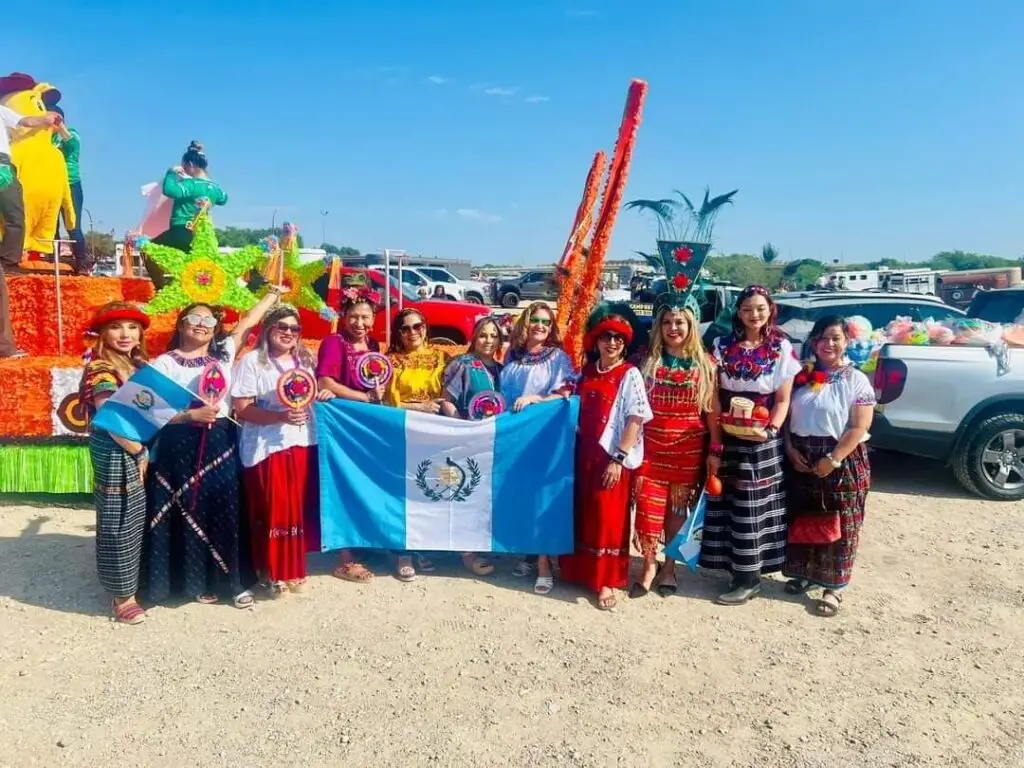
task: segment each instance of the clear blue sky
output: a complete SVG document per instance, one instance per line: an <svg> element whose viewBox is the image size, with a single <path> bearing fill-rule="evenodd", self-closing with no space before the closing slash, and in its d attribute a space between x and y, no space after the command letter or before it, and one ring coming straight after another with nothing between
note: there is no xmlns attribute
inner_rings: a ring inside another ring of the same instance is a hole
<svg viewBox="0 0 1024 768"><path fill-rule="evenodd" d="M328 242L371 250L387 247L492 262L548 263L560 255L594 150L612 150L629 80L637 76L651 83L625 198L740 188L735 205L718 219L716 248L755 253L770 239L786 258L924 258L948 248L1019 257L1024 250L1024 3L1009 0L801 0L649 0L639 3L586 0L309 2L179 3L75 3L58 1L16 4L5 11L0 70L21 70L60 87L69 121L81 131L86 205L99 227L124 232L142 213L138 188L176 163L191 138L205 142L213 176L232 198L216 215L218 225L269 226L272 212L296 222L309 241L319 242L324 209ZM613 257L650 246L653 226L624 211L612 239Z"/></svg>

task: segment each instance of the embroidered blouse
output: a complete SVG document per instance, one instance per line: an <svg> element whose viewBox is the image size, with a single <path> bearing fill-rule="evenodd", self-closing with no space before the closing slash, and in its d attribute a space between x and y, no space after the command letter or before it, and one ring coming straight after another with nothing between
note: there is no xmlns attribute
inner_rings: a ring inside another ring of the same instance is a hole
<svg viewBox="0 0 1024 768"><path fill-rule="evenodd" d="M360 350L342 333L331 335L324 339L319 348L316 377L328 377L334 379L338 384L360 392L366 391L357 374L357 366L361 357L368 351L379 352L380 346L376 340L367 338L367 350Z"/></svg>
<svg viewBox="0 0 1024 768"><path fill-rule="evenodd" d="M643 425L651 421L653 416L644 385L643 377L639 370L630 363L622 363L623 371L619 372L614 369L605 373L599 372L595 363L590 363L585 367L580 383L580 395L585 405L588 398L594 395L600 396L599 387L593 387L601 378L620 376L614 399L610 404L607 412L606 421L600 435L599 444L610 456L614 455L621 443L622 436L626 429L628 419L635 417L641 421L641 427L636 440L622 464L627 469L636 469L642 464L644 453Z"/></svg>
<svg viewBox="0 0 1024 768"><path fill-rule="evenodd" d="M96 401L97 396L114 394L124 382L119 372L110 362L100 359L94 359L87 364L83 372L79 392L79 399L86 411L90 421L97 411Z"/></svg>
<svg viewBox="0 0 1024 768"><path fill-rule="evenodd" d="M853 410L857 406L875 405L876 399L874 388L865 374L852 365L846 365L830 374L828 382L823 384L816 390L810 385L795 388L792 396L789 420L790 433L797 436L831 437L838 441L849 426ZM869 440L869 435L865 435L864 441Z"/></svg>
<svg viewBox="0 0 1024 768"><path fill-rule="evenodd" d="M385 404L398 407L405 403L419 403L441 398L443 390L442 379L448 356L441 350L425 345L418 350L410 353L395 352L388 355L393 367L393 375L387 387L384 400Z"/></svg>
<svg viewBox="0 0 1024 768"><path fill-rule="evenodd" d="M532 354L522 350L509 350L500 375L500 389L509 407L518 399L525 396L539 396L544 397L571 389L575 383L576 375L572 362L564 351L557 347L545 347L541 351Z"/></svg>
<svg viewBox="0 0 1024 768"><path fill-rule="evenodd" d="M196 395L198 402L199 381L205 366L215 359L209 356L194 358L183 358L175 350L159 356L151 365L163 374ZM232 370L236 353L235 343L233 337L229 337L222 343L227 355L226 360L216 360L222 367L228 392L231 392ZM221 400L218 411L218 418L228 417L230 411L230 395Z"/></svg>
<svg viewBox="0 0 1024 768"><path fill-rule="evenodd" d="M799 373L801 366L791 343L784 337L765 342L754 348L744 348L735 335L717 338L710 352L719 369L720 390L731 394L748 393L757 396L770 396Z"/></svg>
<svg viewBox="0 0 1024 768"><path fill-rule="evenodd" d="M461 418L465 419L469 417L469 404L476 395L489 391L499 391L499 379L502 368L501 364L496 362L486 362L481 358L468 352L451 360L444 371L443 384L443 397L449 402L455 405Z"/></svg>

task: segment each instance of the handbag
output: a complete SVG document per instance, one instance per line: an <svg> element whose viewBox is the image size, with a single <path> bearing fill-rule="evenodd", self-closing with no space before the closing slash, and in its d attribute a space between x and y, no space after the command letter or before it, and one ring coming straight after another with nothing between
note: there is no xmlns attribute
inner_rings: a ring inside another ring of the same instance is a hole
<svg viewBox="0 0 1024 768"><path fill-rule="evenodd" d="M828 514L810 514L797 516L788 526L788 543L798 545L825 545L833 543L841 539L841 529L839 512L838 511Z"/></svg>

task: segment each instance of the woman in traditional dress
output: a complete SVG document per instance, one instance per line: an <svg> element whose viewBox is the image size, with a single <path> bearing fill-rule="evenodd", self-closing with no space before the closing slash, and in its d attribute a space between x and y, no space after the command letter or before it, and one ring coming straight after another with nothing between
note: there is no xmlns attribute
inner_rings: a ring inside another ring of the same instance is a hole
<svg viewBox="0 0 1024 768"><path fill-rule="evenodd" d="M822 616L833 616L839 611L844 588L848 587L859 542L871 474L866 444L876 398L871 382L845 355L850 336L845 319L838 317L819 318L812 329L805 346L807 363L795 379L790 415L785 434L785 450L792 467L788 472L789 535L783 572L789 579L785 591L799 595L815 585L824 589L818 608Z"/></svg>
<svg viewBox="0 0 1024 768"><path fill-rule="evenodd" d="M396 315L394 327L397 332L389 356L393 369L393 374L385 392L384 403L390 406L431 414L439 414L444 401L442 379L449 357L442 350L431 346L428 342L428 326L422 314L414 308L405 308ZM416 575L411 552L395 552L398 557L397 574L399 580L407 582L415 580ZM429 573L435 570L431 561L423 555L417 555L419 571Z"/></svg>
<svg viewBox="0 0 1024 768"><path fill-rule="evenodd" d="M102 586L111 595L114 618L120 623L137 624L144 622L145 614L137 601L146 519L146 499L144 481L149 455L146 445L90 426L89 445L94 478L94 500L96 511L96 551L98 576ZM88 329L97 339L81 380L79 399L91 421L98 408L125 383L146 359L144 332L149 325L149 317L135 306L124 302L111 302L97 309Z"/></svg>
<svg viewBox="0 0 1024 768"><path fill-rule="evenodd" d="M630 559L630 497L633 471L642 463L644 449L642 428L652 417L641 374L636 367L626 361L626 352L634 337L628 308L600 306L590 318L584 344L589 360L576 387L580 402L575 469L575 554L560 558L561 575L565 580L582 585L596 593L599 610L613 610L617 603L615 589L625 589L628 582Z"/></svg>
<svg viewBox="0 0 1024 768"><path fill-rule="evenodd" d="M478 321L474 327L470 351L451 360L444 371L442 414L452 417L464 419L479 418L470 413L470 405L476 396L488 392L498 392L501 366L494 357L500 348L501 338L500 328L496 319L490 315ZM477 553L463 553L462 558L466 568L479 576L491 575L495 567L488 559Z"/></svg>
<svg viewBox="0 0 1024 768"><path fill-rule="evenodd" d="M362 357L369 352L380 353L380 345L369 335L373 329L379 296L367 287L365 275L356 273L343 276L342 320L339 332L324 339L319 348L316 371L319 387L342 399L359 402L380 404L384 399L385 386L369 386L358 376L358 366ZM345 549L339 552L339 563L333 572L334 577L347 581L365 584L372 580L374 574L366 565L356 560L353 551ZM311 550L320 551L319 518L306 520L310 529L307 534Z"/></svg>
<svg viewBox="0 0 1024 768"><path fill-rule="evenodd" d="M278 381L289 371L298 369L313 375L315 363L312 353L301 343L301 327L297 310L286 304L271 309L263 320L257 349L243 356L233 376L232 396L235 411L242 424L239 447L252 541L253 564L257 574L266 578L273 595L278 596L289 590L298 592L306 581L306 549L304 520L318 512L316 438L315 427L310 408L287 408L278 397ZM317 400L333 399L334 393L325 389L317 393Z"/></svg>
<svg viewBox="0 0 1024 768"><path fill-rule="evenodd" d="M741 605L759 593L761 575L780 571L785 558L786 530L786 503L783 481L781 428L788 414L793 381L801 366L789 341L776 326L777 308L766 288L754 284L740 293L733 319L733 333L714 341L712 354L718 364L721 411L728 414L734 396L746 398L768 411L768 424L760 434L742 438L724 434L720 476L724 488L721 496L708 498L699 565L705 568L730 571L732 578L728 590L717 599L723 605Z"/></svg>
<svg viewBox="0 0 1024 768"><path fill-rule="evenodd" d="M539 301L529 305L516 321L500 377L500 389L511 411L517 413L533 404L569 396L572 392L576 375L572 362L562 348L553 311L545 302ZM538 574L534 587L535 593L545 595L552 591L554 583L550 560L546 555L529 555L513 569L513 575L522 578L529 576L536 565Z"/></svg>
<svg viewBox="0 0 1024 768"><path fill-rule="evenodd" d="M197 396L192 408L178 414L161 431L147 481L150 536L148 559L148 594L151 601L160 603L173 594L189 596L205 604L217 603L221 596L231 597L235 606L244 609L253 607L251 569L239 500L240 474L235 423L229 419L230 398L224 397L218 405L208 404L199 394L203 371L211 362L220 365L225 391L229 391L236 352L249 332L278 300L283 289L275 288L238 321L230 334L223 330L220 311L205 304L192 304L180 311L167 352L151 363L157 370Z"/></svg>
<svg viewBox="0 0 1024 768"><path fill-rule="evenodd" d="M654 419L644 427L644 462L637 472L634 490L636 508L635 525L635 543L644 560L641 580L631 587L631 597L641 597L654 588L663 597L677 592L675 561L667 556L659 572L656 560L659 544L672 538L685 521L688 508L706 476L717 475L723 448L718 418L719 412L717 372L701 341L699 326L693 311L680 300L660 307L654 320L648 352L641 366Z"/></svg>

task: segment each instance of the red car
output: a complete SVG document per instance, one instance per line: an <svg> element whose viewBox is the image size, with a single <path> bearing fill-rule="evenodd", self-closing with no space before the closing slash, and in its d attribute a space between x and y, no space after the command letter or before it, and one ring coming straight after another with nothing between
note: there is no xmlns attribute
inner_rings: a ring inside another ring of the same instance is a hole
<svg viewBox="0 0 1024 768"><path fill-rule="evenodd" d="M422 313L428 325L430 333L429 340L434 344L467 345L477 320L491 312L483 305L447 300L422 299L408 287L404 285L401 300L402 307L414 307ZM322 338L330 334L330 323L317 314L306 310L301 310L304 335L309 338ZM383 298L384 276L380 271L341 267L342 275L358 273L366 274L368 280ZM386 339L385 314L382 306L376 314L373 337L383 345ZM392 322L399 309L399 292L397 282L393 278L390 282ZM318 294L326 299L327 280L326 276L315 282L314 286ZM341 307L331 307L339 312Z"/></svg>

